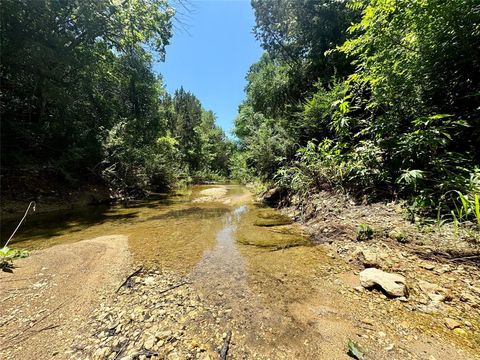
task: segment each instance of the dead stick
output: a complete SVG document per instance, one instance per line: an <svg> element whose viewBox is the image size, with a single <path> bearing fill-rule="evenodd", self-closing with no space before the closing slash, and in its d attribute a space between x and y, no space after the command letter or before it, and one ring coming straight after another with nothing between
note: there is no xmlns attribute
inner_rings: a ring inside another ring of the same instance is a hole
<svg viewBox="0 0 480 360"><path fill-rule="evenodd" d="M28 339L30 335L37 334L42 331L54 329L60 326L61 325L49 325L37 330L27 330L24 335L26 336L20 337L21 338L17 339L16 344L21 344L19 343L23 342Z"/></svg>
<svg viewBox="0 0 480 360"><path fill-rule="evenodd" d="M222 348L220 352L220 359L223 360L227 360L227 356L231 339L232 333L231 329L227 332L227 336L225 337L224 342Z"/></svg>
<svg viewBox="0 0 480 360"><path fill-rule="evenodd" d="M56 324L58 325L49 325L45 327L38 330L35 330L36 333L47 330L53 329L58 327L61 325Z"/></svg>
<svg viewBox="0 0 480 360"><path fill-rule="evenodd" d="M177 284L166 289L159 292L158 295L160 295L176 288L180 287L184 285L190 284L190 282L181 282L183 283Z"/></svg>
<svg viewBox="0 0 480 360"><path fill-rule="evenodd" d="M450 261L467 260L471 259L480 258L480 255L474 255L472 256L459 257L457 258L449 259Z"/></svg>
<svg viewBox="0 0 480 360"><path fill-rule="evenodd" d="M119 290L133 277L139 273L143 270L143 266L142 266L136 270L127 277L117 289L115 292L116 293L118 293Z"/></svg>
<svg viewBox="0 0 480 360"><path fill-rule="evenodd" d="M1 282L3 283L8 282L21 281L28 280L32 280L37 279L33 276L31 277L23 278L7 279L2 279Z"/></svg>
<svg viewBox="0 0 480 360"><path fill-rule="evenodd" d="M4 302L13 297L14 297L14 294L12 294L8 296L0 301L0 302Z"/></svg>

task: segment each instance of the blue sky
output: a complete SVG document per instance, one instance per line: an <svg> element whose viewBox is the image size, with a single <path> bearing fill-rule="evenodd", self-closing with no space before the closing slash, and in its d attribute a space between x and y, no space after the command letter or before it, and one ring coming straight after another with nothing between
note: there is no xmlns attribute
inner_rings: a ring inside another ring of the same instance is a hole
<svg viewBox="0 0 480 360"><path fill-rule="evenodd" d="M232 129L238 106L244 98L245 76L251 64L255 62L260 58L262 51L252 32L254 24L254 15L249 0L219 0L215 1L190 1L188 6L193 10L188 14L179 16L184 25L176 24L171 43L166 49L166 61L154 66L155 71L161 73L167 88L170 93L181 86L195 94L200 100L205 109L214 111L217 116L217 122L227 133ZM180 11L185 12L181 7Z"/></svg>

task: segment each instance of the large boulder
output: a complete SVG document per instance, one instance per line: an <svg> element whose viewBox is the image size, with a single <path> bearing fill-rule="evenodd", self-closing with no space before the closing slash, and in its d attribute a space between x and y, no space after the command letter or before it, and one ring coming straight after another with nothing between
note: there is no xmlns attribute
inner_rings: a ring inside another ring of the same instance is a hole
<svg viewBox="0 0 480 360"><path fill-rule="evenodd" d="M379 287L387 294L392 297L401 297L407 295L407 291L406 282L404 276L397 274L385 272L379 269L373 268L368 268L360 272L360 281L362 286L368 289L375 287Z"/></svg>

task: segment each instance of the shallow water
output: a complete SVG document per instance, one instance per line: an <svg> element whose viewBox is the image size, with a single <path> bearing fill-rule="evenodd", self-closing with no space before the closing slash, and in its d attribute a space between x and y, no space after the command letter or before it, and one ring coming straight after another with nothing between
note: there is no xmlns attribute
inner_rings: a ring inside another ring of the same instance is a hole
<svg viewBox="0 0 480 360"><path fill-rule="evenodd" d="M272 209L259 206L253 203L251 195L244 186L237 185L221 185L218 190L227 190L224 196L210 199L204 195L213 186L195 186L170 196L159 196L144 200L130 202L128 206L94 206L32 214L28 216L11 243L10 247L19 247L31 250L45 248L56 244L72 242L104 235L117 234L128 235L130 247L135 260L148 263L171 266L184 272L190 272L212 248L220 245L222 249L235 250L234 258L241 258L240 249L244 247L262 248L272 251L280 250L294 246L308 246L309 242L289 220ZM1 228L2 239L6 239L16 225L16 221L4 221Z"/></svg>

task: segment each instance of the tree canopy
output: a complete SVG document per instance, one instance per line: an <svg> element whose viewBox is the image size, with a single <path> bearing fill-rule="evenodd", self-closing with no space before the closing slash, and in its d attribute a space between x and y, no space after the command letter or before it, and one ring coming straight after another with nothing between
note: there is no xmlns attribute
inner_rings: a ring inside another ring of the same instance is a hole
<svg viewBox="0 0 480 360"><path fill-rule="evenodd" d="M247 171L234 170L245 178L259 177L302 196L326 187L348 192L354 196L371 198L406 198L414 212L447 213L459 203L459 193L473 204L476 194L480 194L480 67L480 10L475 0L353 0L349 1L317 0L310 1L252 0L256 18L254 32L266 51L259 62L253 65L247 75L246 99L239 109L235 130L241 148L234 163L246 165ZM257 146L277 136L283 138L268 147L274 155L264 156L265 165L258 161Z"/></svg>
<svg viewBox="0 0 480 360"><path fill-rule="evenodd" d="M84 177L92 175L103 177L114 191L125 193L168 188L182 181L187 182L200 173L209 178L228 175L227 161L208 162L203 160L215 156L208 151L217 151L216 146L228 148L225 134L212 122L201 124L204 111L199 100L192 94L180 88L173 97L165 91L161 78L152 71L153 61L163 61L172 33L172 21L175 11L166 0L90 1L63 1L7 0L2 2L1 23L2 62L1 67L2 169L35 166L40 163L60 170L65 178L74 182L81 182Z"/></svg>

